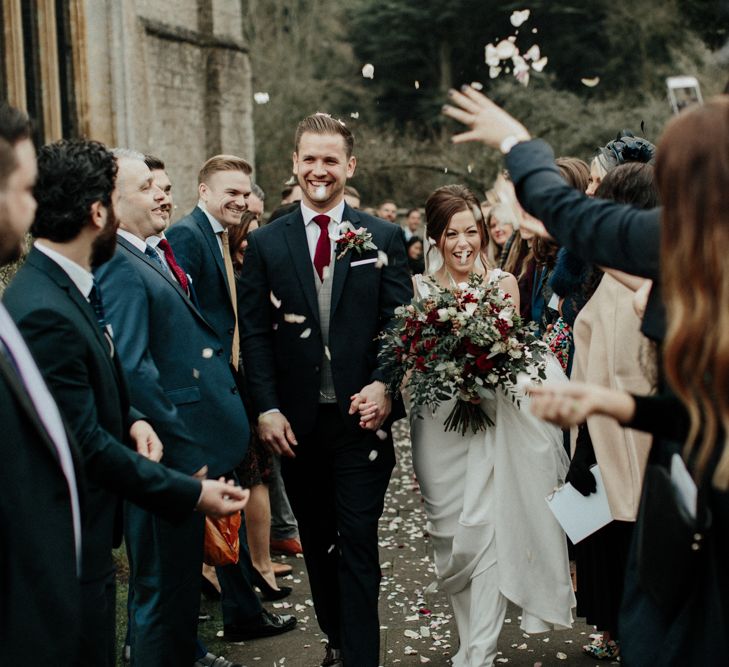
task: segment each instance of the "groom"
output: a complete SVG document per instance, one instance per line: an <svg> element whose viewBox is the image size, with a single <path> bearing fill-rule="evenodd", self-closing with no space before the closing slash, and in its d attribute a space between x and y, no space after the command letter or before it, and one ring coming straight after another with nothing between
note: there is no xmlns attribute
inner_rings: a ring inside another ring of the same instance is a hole
<svg viewBox="0 0 729 667"><path fill-rule="evenodd" d="M293 169L304 195L300 207L250 235L238 291L242 351L245 373L258 415L259 437L283 457L283 474L287 492L298 521L317 618L329 641L322 665L377 666L379 657L378 593L380 577L377 527L395 458L390 428L392 421L405 415L401 403L391 401L378 366L376 337L391 323L395 307L411 300L412 290L400 228L350 208L344 201L344 184L355 172L354 137L344 124L322 113L302 119L296 131ZM367 249L337 240L340 224L347 221L376 247Z"/></svg>

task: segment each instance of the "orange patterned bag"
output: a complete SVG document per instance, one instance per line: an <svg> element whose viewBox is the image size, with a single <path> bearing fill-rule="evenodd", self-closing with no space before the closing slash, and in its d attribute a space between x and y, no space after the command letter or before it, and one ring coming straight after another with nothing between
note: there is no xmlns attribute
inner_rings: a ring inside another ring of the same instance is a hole
<svg viewBox="0 0 729 667"><path fill-rule="evenodd" d="M241 524L241 514L239 512L230 516L219 518L206 517L203 562L212 566L220 566L237 563L239 559L240 544L239 537L239 531Z"/></svg>

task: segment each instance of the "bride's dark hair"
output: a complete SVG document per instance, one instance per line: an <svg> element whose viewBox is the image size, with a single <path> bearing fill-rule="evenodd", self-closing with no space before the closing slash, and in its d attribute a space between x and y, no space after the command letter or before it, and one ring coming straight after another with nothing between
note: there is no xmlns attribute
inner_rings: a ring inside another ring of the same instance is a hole
<svg viewBox="0 0 729 667"><path fill-rule="evenodd" d="M482 254L485 258L485 253L488 242L488 234L478 200L474 193L465 186L456 184L443 186L434 191L429 197L425 205L426 227L426 236L434 241L436 245L440 246L441 240L453 215L460 212L470 210L475 218L481 239Z"/></svg>

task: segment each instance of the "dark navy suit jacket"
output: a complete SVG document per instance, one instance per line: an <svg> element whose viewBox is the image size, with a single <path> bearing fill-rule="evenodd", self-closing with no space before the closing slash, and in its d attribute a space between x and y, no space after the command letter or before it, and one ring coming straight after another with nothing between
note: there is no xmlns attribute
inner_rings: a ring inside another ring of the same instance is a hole
<svg viewBox="0 0 729 667"><path fill-rule="evenodd" d="M259 413L272 408L279 408L289 420L295 433L305 436L314 427L319 399L321 363L325 353L321 330L313 264L310 256L301 208L251 233L239 285L239 317L243 357L250 394ZM378 365L378 333L391 324L395 308L412 300L413 291L400 227L345 206L343 217L357 227L365 227L372 235L374 244L388 256L388 265L376 267L378 250L365 251L361 256L352 249L334 263L328 346L334 383L340 409L353 428L358 429L358 416L348 416L350 397L372 381L385 379ZM306 318L303 323L286 323L284 314L298 314ZM391 420L405 415L401 402L395 402ZM271 294L282 303L279 309L273 304ZM301 337L306 329L311 329L309 336Z"/></svg>
<svg viewBox="0 0 729 667"><path fill-rule="evenodd" d="M659 264L660 248L660 209L643 210L610 201L590 198L569 186L562 178L554 162L554 155L550 146L541 139L516 144L506 157L506 164L521 204L530 213L542 221L558 243L589 262L623 271L627 273L652 279L654 283L643 320L642 330L645 335L655 340L662 340L665 334L665 313L660 294Z"/></svg>
<svg viewBox="0 0 729 667"><path fill-rule="evenodd" d="M81 597L77 572L73 522L69 489L53 442L44 427L33 403L9 363L0 354L0 457L2 461L0 468L0 550L0 653L4 664L21 664L32 653L33 659L47 665L76 664L80 638ZM83 471L70 433L69 435L80 499L83 503Z"/></svg>
<svg viewBox="0 0 729 667"><path fill-rule="evenodd" d="M203 315L216 331L226 350L231 351L235 322L235 315L232 304L223 260L217 238L206 215L199 207L195 207L189 214L170 227L166 234L178 262L190 276L198 298Z"/></svg>
<svg viewBox="0 0 729 667"><path fill-rule="evenodd" d="M191 475L207 464L210 477L216 477L233 469L245 456L249 435L249 426L228 361L228 355L215 332L174 279L123 238L119 237L115 256L97 271L97 278L101 286L107 318L113 326L120 361L129 379L132 403L146 414L165 447L163 463Z"/></svg>

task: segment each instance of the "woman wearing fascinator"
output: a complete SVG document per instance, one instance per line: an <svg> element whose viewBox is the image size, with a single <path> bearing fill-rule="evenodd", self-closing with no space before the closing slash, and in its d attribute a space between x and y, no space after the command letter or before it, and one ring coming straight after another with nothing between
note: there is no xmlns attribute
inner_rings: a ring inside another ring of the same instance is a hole
<svg viewBox="0 0 729 667"><path fill-rule="evenodd" d="M616 139L609 142L603 147L599 149L597 154L593 159L590 165L590 178L586 192L587 196L594 196L595 192L606 175L620 165L631 162L637 162L653 164L655 160L655 145L641 137L637 137L629 130L624 129L618 133Z"/></svg>
<svg viewBox="0 0 729 667"><path fill-rule="evenodd" d="M497 654L497 643L509 601L521 608L521 626L524 632L535 633L571 626L575 601L570 576L565 536L544 500L563 480L568 464L560 430L533 417L526 397L518 405L500 389L490 398L481 400L481 407L494 424L476 433L444 430L444 420L454 401L445 401L434 411L425 406L412 406L410 417L414 467L424 500L439 587L448 593L457 623L460 645L452 664L458 667L492 666ZM438 188L426 202L426 274L414 276L415 299L426 299L433 291L458 289L474 272L490 283L497 282L503 291L511 295L518 313L519 292L514 276L488 266L486 256L488 237L477 198L465 186L451 185ZM556 359L547 360L547 378L553 382L567 381Z"/></svg>

